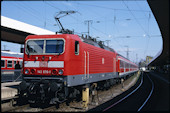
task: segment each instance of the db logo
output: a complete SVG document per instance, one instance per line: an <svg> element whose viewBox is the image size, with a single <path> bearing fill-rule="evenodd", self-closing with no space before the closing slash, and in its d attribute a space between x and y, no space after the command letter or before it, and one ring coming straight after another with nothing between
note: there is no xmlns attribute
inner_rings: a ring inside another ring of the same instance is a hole
<svg viewBox="0 0 170 113"><path fill-rule="evenodd" d="M43 61L39 62L39 67L48 67L48 65L47 61Z"/></svg>

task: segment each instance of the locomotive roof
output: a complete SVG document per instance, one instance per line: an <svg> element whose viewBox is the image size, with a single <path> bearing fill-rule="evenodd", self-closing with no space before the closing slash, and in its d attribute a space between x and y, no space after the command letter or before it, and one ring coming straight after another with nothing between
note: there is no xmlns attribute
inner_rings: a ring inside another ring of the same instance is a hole
<svg viewBox="0 0 170 113"><path fill-rule="evenodd" d="M91 38L90 36L89 40L86 36L86 38L82 36L78 36L82 39L83 42L90 44L94 46L99 47L112 52L115 52L115 50L109 47L104 45L103 43L102 45L102 41L97 42L95 38ZM128 59L118 53L118 56L120 56L125 59L127 60L132 64L136 65L136 64L132 62Z"/></svg>
<svg viewBox="0 0 170 113"><path fill-rule="evenodd" d="M97 44L99 43L97 43L92 40L82 37L79 37L83 40L82 41L89 44L100 48L101 47Z"/></svg>
<svg viewBox="0 0 170 113"><path fill-rule="evenodd" d="M109 47L104 45L105 44L100 43L100 40L98 43L95 38L91 38L91 36L88 40L88 38L85 38L81 36L80 37L82 40L84 42L97 47L107 50L113 52L115 52L114 49L113 49Z"/></svg>
<svg viewBox="0 0 170 113"><path fill-rule="evenodd" d="M118 53L118 56L120 56L128 60L128 59L123 56L122 55Z"/></svg>
<svg viewBox="0 0 170 113"><path fill-rule="evenodd" d="M32 39L42 39L55 38L69 37L71 37L77 40L81 40L77 34L77 36L72 34L58 34L52 35L54 34L50 35L31 35L27 36L25 40Z"/></svg>
<svg viewBox="0 0 170 113"><path fill-rule="evenodd" d="M1 56L5 56L16 57L23 58L23 53L10 52L6 51L1 51Z"/></svg>
<svg viewBox="0 0 170 113"><path fill-rule="evenodd" d="M136 65L138 65L134 63L128 59L118 53L118 57L119 56L127 60L132 64Z"/></svg>

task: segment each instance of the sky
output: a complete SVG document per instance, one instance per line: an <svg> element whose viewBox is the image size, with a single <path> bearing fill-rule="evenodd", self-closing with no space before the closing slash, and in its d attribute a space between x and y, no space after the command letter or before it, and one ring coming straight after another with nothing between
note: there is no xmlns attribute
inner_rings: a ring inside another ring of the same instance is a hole
<svg viewBox="0 0 170 113"><path fill-rule="evenodd" d="M89 26L89 35L95 38L98 37L97 40L105 41L105 44L112 48L122 55L127 57L127 50L129 50L129 59L134 62L138 62L143 59L145 60L146 56L150 56L154 57L162 48L162 38L159 27L151 10L146 0L133 0L131 1L114 0L110 1L1 1L1 15L10 18L29 24L45 29L49 30L54 32L59 31L59 27L54 17L61 11L70 11L72 10L77 12L66 16L61 18L60 20L64 28L67 29L74 30L75 34L81 35L82 33L87 34L88 29L88 25L84 22L91 19L92 21ZM1 41L1 50L7 49L13 52L20 52L20 45L12 43ZM106 40L110 40L108 44Z"/></svg>

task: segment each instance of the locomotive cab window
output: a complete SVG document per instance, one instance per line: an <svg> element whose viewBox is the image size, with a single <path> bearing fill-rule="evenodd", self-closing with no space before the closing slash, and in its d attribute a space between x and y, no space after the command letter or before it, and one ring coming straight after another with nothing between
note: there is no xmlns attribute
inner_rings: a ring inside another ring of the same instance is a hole
<svg viewBox="0 0 170 113"><path fill-rule="evenodd" d="M75 41L75 55L79 55L79 42L77 41Z"/></svg>
<svg viewBox="0 0 170 113"><path fill-rule="evenodd" d="M34 53L32 54L39 53L43 53L43 50L44 40L31 40L27 42L27 51L28 49L27 53L31 54Z"/></svg>
<svg viewBox="0 0 170 113"><path fill-rule="evenodd" d="M46 52L44 53L62 53L63 51L64 41L62 40L46 40Z"/></svg>
<svg viewBox="0 0 170 113"><path fill-rule="evenodd" d="M60 54L64 52L64 40L62 39L47 39L49 40L43 39L45 40L29 40L27 43L26 50L27 54L55 54L59 53Z"/></svg>

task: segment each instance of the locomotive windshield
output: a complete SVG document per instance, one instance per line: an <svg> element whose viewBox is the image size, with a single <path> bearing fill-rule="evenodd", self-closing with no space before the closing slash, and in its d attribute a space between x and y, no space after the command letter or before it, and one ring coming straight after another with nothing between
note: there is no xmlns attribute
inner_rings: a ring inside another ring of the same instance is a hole
<svg viewBox="0 0 170 113"><path fill-rule="evenodd" d="M62 53L63 52L63 48L64 42L63 40L46 40L46 50L45 48L47 54L48 53Z"/></svg>
<svg viewBox="0 0 170 113"><path fill-rule="evenodd" d="M28 54L42 54L57 53L63 53L64 49L64 40L55 39L51 39L49 40L30 40L27 42L26 51Z"/></svg>
<svg viewBox="0 0 170 113"><path fill-rule="evenodd" d="M31 40L27 42L27 50L29 51L27 51L29 54L34 53L43 53L43 50L44 40Z"/></svg>

